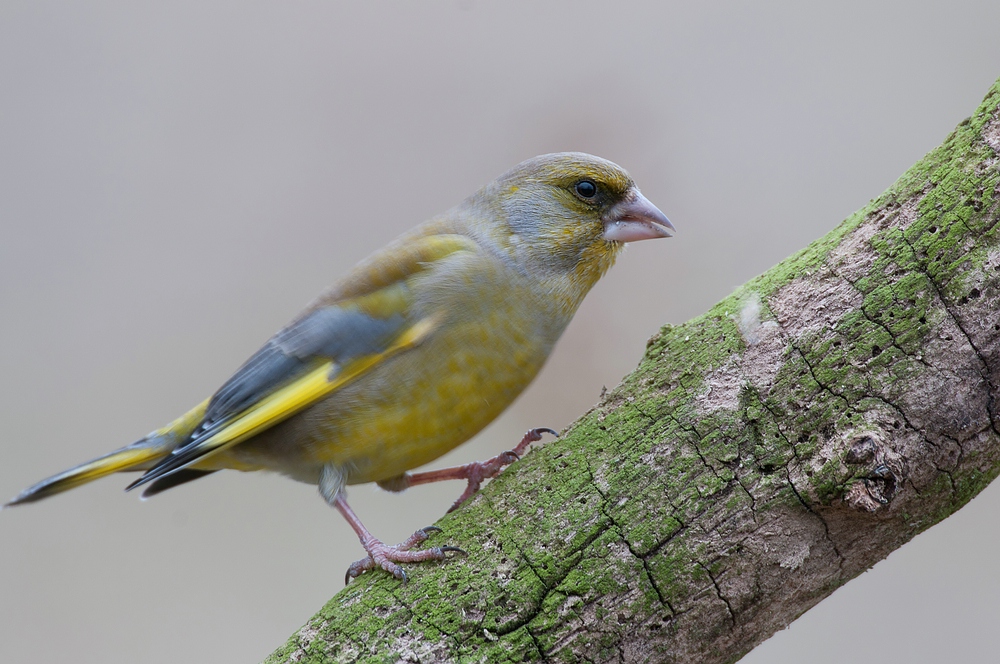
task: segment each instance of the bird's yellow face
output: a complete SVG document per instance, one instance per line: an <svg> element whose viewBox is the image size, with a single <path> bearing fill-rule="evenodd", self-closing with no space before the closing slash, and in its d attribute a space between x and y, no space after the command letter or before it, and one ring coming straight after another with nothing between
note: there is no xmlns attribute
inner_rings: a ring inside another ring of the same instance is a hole
<svg viewBox="0 0 1000 664"><path fill-rule="evenodd" d="M504 237L498 238L523 267L545 274L570 276L586 291L610 268L625 242L670 235L673 229L666 217L643 197L627 172L612 162L582 153L559 153L540 156L522 163L501 177L488 188L487 199L495 202L507 226L498 230Z"/></svg>

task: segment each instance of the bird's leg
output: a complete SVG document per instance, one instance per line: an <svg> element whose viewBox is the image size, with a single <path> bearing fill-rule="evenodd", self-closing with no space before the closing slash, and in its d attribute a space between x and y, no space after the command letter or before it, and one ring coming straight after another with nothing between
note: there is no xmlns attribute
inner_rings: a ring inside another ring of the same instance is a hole
<svg viewBox="0 0 1000 664"><path fill-rule="evenodd" d="M513 449L501 453L483 462L473 462L459 466L417 473L406 473L389 481L379 482L379 486L389 491L401 491L411 486L446 480L465 479L468 483L465 490L449 509L448 513L454 511L466 500L478 491L483 481L497 476L504 468L520 458L526 452L529 445L540 440L544 432L557 436L557 432L547 428L537 428L527 431L520 442Z"/></svg>
<svg viewBox="0 0 1000 664"><path fill-rule="evenodd" d="M332 466L325 466L320 475L319 489L321 493L330 505L339 511L355 532L368 555L350 565L345 577L345 584L367 571L380 568L388 572L405 583L407 579L406 573L398 563L420 562L430 560L443 560L449 558L448 553L465 554L464 550L451 546L445 546L422 550L410 550L428 538L431 532L441 530L433 525L419 530L398 545L388 545L374 537L361 521L346 501L343 489L343 478L338 469Z"/></svg>
<svg viewBox="0 0 1000 664"><path fill-rule="evenodd" d="M367 571L380 568L388 572L405 583L407 579L406 573L398 563L406 563L448 559L448 553L465 554L464 550L451 546L436 547L422 550L410 550L415 546L426 540L431 532L440 529L432 526L417 531L403 542L397 545L387 545L373 536L362 523L341 494L334 500L333 505L344 517L355 531L368 555L350 565L345 576L345 584Z"/></svg>

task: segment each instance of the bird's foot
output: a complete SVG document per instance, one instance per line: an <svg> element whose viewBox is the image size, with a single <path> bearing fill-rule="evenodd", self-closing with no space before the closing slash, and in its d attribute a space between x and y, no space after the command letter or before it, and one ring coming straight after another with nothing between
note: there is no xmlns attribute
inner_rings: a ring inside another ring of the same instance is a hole
<svg viewBox="0 0 1000 664"><path fill-rule="evenodd" d="M541 440L543 433L548 433L554 436L558 436L557 432L548 428L537 428L527 431L518 444L513 449L505 451L485 461L479 462L473 462L457 467L462 471L460 477L467 479L467 487L449 509L448 513L454 511L465 501L479 490L483 481L497 477L503 469L518 460L527 451L529 444Z"/></svg>
<svg viewBox="0 0 1000 664"><path fill-rule="evenodd" d="M408 579L406 573L398 563L408 563L449 559L449 554L466 555L465 551L457 547L446 546L420 550L411 550L416 546L422 543L429 537L431 532L441 532L436 526L430 526L417 531L404 541L396 545L388 545L373 537L366 538L362 543L368 555L350 565L345 576L345 585L353 579L368 571L380 568L405 583Z"/></svg>
<svg viewBox="0 0 1000 664"><path fill-rule="evenodd" d="M412 486L447 480L465 479L468 483L465 490L448 511L454 511L466 500L478 491L483 481L497 476L504 468L520 458L527 450L529 445L540 440L544 432L558 437L557 431L547 428L537 428L529 430L515 447L483 462L474 462L459 466L416 473L405 473L396 477L378 482L379 486L386 490L397 492L402 491Z"/></svg>

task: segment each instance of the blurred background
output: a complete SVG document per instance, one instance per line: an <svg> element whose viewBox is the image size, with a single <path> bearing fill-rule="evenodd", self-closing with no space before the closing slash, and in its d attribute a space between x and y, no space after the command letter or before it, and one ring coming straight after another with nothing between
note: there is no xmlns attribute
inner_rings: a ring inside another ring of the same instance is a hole
<svg viewBox="0 0 1000 664"><path fill-rule="evenodd" d="M38 479L141 437L209 395L273 332L359 259L529 156L559 150L587 150L623 164L679 230L672 240L634 245L589 296L540 378L500 420L436 466L482 459L512 446L529 426L564 427L632 369L657 326L697 316L737 286L825 233L884 189L974 110L1000 71L1000 3L802 2L378 2L172 2L163 4L5 0L0 6L0 494L4 500ZM0 662L257 662L278 646L342 586L345 567L363 552L348 525L307 486L273 476L224 473L145 502L121 493L126 477L108 479L49 501L0 513ZM878 564L748 656L745 663L838 662L860 654L873 661L993 661L1000 592L1000 486L993 486L956 515ZM404 498L361 485L351 491L352 503L377 536L394 543L439 517L463 487L451 483L413 489Z"/></svg>

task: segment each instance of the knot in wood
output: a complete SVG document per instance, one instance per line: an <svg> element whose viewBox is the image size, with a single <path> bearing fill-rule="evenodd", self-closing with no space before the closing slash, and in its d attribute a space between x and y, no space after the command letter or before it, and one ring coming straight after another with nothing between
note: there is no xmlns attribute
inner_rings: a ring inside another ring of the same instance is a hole
<svg viewBox="0 0 1000 664"><path fill-rule="evenodd" d="M856 466L867 466L867 468L856 474L844 497L845 503L853 509L864 512L873 513L886 508L900 491L907 474L908 466L903 457L886 446L879 435L872 433L866 433L854 436L844 459L845 464Z"/></svg>
<svg viewBox="0 0 1000 664"><path fill-rule="evenodd" d="M845 456L845 463L852 465L858 465L870 463L874 458L878 446L874 438L870 435L864 435L855 439L850 448Z"/></svg>

